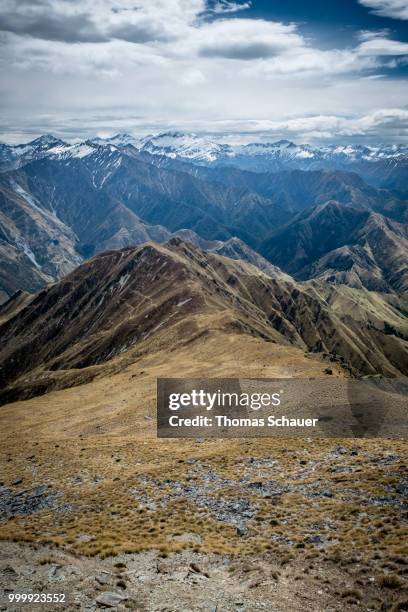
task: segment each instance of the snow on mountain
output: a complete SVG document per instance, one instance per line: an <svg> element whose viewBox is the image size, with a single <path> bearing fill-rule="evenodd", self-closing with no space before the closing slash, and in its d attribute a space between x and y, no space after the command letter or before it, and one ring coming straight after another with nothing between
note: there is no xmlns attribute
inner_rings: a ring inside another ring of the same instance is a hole
<svg viewBox="0 0 408 612"><path fill-rule="evenodd" d="M379 147L356 145L339 145L313 146L306 144L299 145L287 140L282 140L270 143L251 143L243 145L235 145L223 144L210 136L184 133L180 132L167 132L153 136L147 136L139 141L137 148L154 155L163 155L174 159L178 158L201 164L226 163L233 164L244 159L263 160L286 163L292 162L296 165L308 166L314 162L332 162L345 164L360 161L366 162L390 159L406 159L408 155L408 146L402 145L384 145Z"/></svg>
<svg viewBox="0 0 408 612"><path fill-rule="evenodd" d="M233 151L233 156L238 156L242 155L251 156L268 156L283 159L315 160L332 159L340 158L346 161L357 161L359 160L370 161L389 158L395 158L408 155L408 147L403 145L394 145L377 147L356 145L329 145L313 147L307 144L302 144L298 145L289 141L284 140L273 143L253 143L246 145L235 147Z"/></svg>
<svg viewBox="0 0 408 612"><path fill-rule="evenodd" d="M178 157L196 162L211 163L224 156L228 156L232 150L230 145L218 143L213 139L208 136L202 136L192 133L188 134L180 132L168 132L153 136L148 136L139 140L138 147L142 151L157 155L164 155L174 159Z"/></svg>
<svg viewBox="0 0 408 612"><path fill-rule="evenodd" d="M95 147L86 143L79 143L74 145L70 145L66 143L55 147L51 148L48 153L48 157L55 159L61 159L82 158L92 154L95 150Z"/></svg>
<svg viewBox="0 0 408 612"><path fill-rule="evenodd" d="M46 134L26 144L12 145L0 144L0 171L4 171L18 168L32 161L42 159L46 157L59 160L72 159L76 158L81 159L100 154L111 154L118 151L118 146L124 146L130 143L131 138L136 143L132 136L124 135L118 135L108 140L100 139L88 140L73 144L68 143L51 135Z"/></svg>
<svg viewBox="0 0 408 612"><path fill-rule="evenodd" d="M92 143L100 145L113 145L118 147L133 146L139 149L139 140L130 134L126 133L118 133L112 137L106 138L96 138L92 139Z"/></svg>
<svg viewBox="0 0 408 612"><path fill-rule="evenodd" d="M53 147L65 143L61 139L57 138L50 134L45 134L25 144L10 145L10 148L13 149L16 154L21 155L28 152L35 152L46 151Z"/></svg>
<svg viewBox="0 0 408 612"><path fill-rule="evenodd" d="M63 141L48 134L46 134L26 144L12 146L13 156L17 158L22 158L27 161L31 159L38 158L43 155L45 155L54 147L64 145Z"/></svg>
<svg viewBox="0 0 408 612"><path fill-rule="evenodd" d="M100 189L113 173L120 165L122 160L122 154L119 148L111 144L100 145L91 140L73 145L64 145L56 147L50 150L48 157L55 160L64 161L79 159L86 165L91 175L94 187Z"/></svg>
<svg viewBox="0 0 408 612"><path fill-rule="evenodd" d="M214 135L169 131L160 134L147 136L139 139L128 133L121 133L109 138L97 138L74 144L70 144L48 134L22 145L10 145L0 144L0 171L18 168L32 161L46 157L57 159L90 159L95 165L106 164L106 159L118 153L130 153L128 146L143 153L175 159L203 166L234 166L255 172L278 171L288 169L314 170L321 169L337 169L357 171L366 179L375 182L377 174L384 181L392 173L399 173L397 177L392 175L390 187L400 185L399 174L406 171L408 160L408 145L386 145L374 146L333 144L314 146L307 144L296 144L288 140L282 140L275 142L255 142L247 144L237 145L222 143ZM383 172L376 172L380 163Z"/></svg>
<svg viewBox="0 0 408 612"><path fill-rule="evenodd" d="M78 143L72 145L65 143L52 148L48 152L47 156L53 159L65 160L66 159L82 159L91 156L97 157L109 155L118 152L118 148L112 145L106 144L102 145L89 140L84 142Z"/></svg>
<svg viewBox="0 0 408 612"><path fill-rule="evenodd" d="M4 144L0 144L0 170L7 170L17 168L33 160L41 158L48 155L48 152L55 147L65 145L64 141L49 134L45 134L25 144L10 145Z"/></svg>
<svg viewBox="0 0 408 612"><path fill-rule="evenodd" d="M65 143L61 145L54 147L48 151L48 157L61 160L78 158L81 159L94 155L111 151L116 151L117 149L111 145L101 145L97 144L93 141L84 141L86 142L77 143L72 145Z"/></svg>
<svg viewBox="0 0 408 612"><path fill-rule="evenodd" d="M27 146L38 149L39 148L45 148L43 149L49 148L65 142L61 139L56 137L51 134L45 134L29 142Z"/></svg>

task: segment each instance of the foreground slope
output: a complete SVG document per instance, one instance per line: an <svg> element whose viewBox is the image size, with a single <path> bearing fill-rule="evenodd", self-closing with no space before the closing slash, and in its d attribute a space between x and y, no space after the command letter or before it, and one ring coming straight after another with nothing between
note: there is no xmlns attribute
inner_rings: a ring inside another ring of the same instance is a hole
<svg viewBox="0 0 408 612"><path fill-rule="evenodd" d="M1 474L0 497L0 534L2 554L0 561L0 587L36 590L39 583L51 593L63 585L73 607L94 609L106 592L118 593L119 609L131 608L148 611L166 608L237 611L239 605L249 610L274 610L278 612L340 610L381 609L401 609L407 595L406 584L406 444L400 440L317 440L312 443L285 439L164 440L156 438L155 423L156 378L160 376L215 377L254 377L323 376L324 363L292 346L285 347L248 336L217 333L175 348L144 355L118 373L105 375L87 384L4 406L0 411Z"/></svg>

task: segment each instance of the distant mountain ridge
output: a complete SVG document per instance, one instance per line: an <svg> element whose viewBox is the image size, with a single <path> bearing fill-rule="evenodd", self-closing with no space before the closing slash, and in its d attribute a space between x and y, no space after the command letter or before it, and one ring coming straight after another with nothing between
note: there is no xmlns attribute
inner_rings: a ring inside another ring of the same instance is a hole
<svg viewBox="0 0 408 612"><path fill-rule="evenodd" d="M49 156L55 158L82 157L92 153L92 148L98 146L122 148L131 147L138 151L205 166L232 166L257 172L274 172L289 169L315 170L320 169L342 169L357 172L372 184L399 189L404 188L404 184L401 180L401 173L407 172L408 162L408 146L399 144L371 146L363 145L345 145L331 144L315 146L307 144L296 144L288 140L233 145L222 142L210 135L170 131L140 138L124 133L108 138L100 138L88 139L81 143L69 144L49 134L42 136L24 145L12 145L0 144L0 168L4 170L18 167L31 160Z"/></svg>
<svg viewBox="0 0 408 612"><path fill-rule="evenodd" d="M133 146L154 154L165 155L193 160L212 162L226 158L263 157L284 162L305 163L309 170L312 163L325 160L340 160L345 163L351 163L359 160L370 161L381 159L391 159L396 160L408 156L408 145L381 145L377 146L357 145L343 145L333 144L314 146L307 144L296 144L288 140L281 140L274 142L255 142L240 145L222 144L208 136L178 132L167 132L158 135L148 136L138 140L127 137ZM107 142L113 142L112 138Z"/></svg>

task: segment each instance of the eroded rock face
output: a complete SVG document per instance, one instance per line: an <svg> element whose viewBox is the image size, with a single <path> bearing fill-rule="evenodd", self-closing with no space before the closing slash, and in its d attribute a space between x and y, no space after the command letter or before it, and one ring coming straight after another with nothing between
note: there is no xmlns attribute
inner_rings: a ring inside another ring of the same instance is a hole
<svg viewBox="0 0 408 612"><path fill-rule="evenodd" d="M0 208L1 212L0 229L0 290L9 297L19 290L35 293L47 284L55 281L71 271L81 263L83 258L77 250L77 239L73 230L31 194L22 177L4 177L0 178Z"/></svg>

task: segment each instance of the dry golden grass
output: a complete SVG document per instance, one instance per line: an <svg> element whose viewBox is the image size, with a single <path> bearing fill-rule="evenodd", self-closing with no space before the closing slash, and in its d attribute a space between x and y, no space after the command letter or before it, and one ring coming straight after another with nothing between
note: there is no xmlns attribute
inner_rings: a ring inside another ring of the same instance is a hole
<svg viewBox="0 0 408 612"><path fill-rule="evenodd" d="M236 555L273 555L284 567L294 558L304 558L306 571L314 573L314 563L341 564L345 568L364 563L374 567L393 558L407 559L405 524L400 521L400 507L366 503L371 498L384 496L406 472L406 443L395 440L317 440L312 443L274 439L197 441L157 439L155 433L155 381L158 376L256 377L323 376L325 363L294 348L265 343L250 337L210 335L204 342L181 348L177 352L145 356L119 373L97 378L91 383L4 406L0 413L1 444L3 449L1 472L4 485L22 491L46 484L63 495L56 500L62 511L51 508L26 516L15 516L0 524L0 538L51 544L84 555L105 557L151 549L159 550L162 558L173 552L189 548L196 551ZM208 471L227 482L207 495L229 500L245 497L257 509L248 522L246 535L239 534L234 525L217 519L212 512L187 496L171 497L174 482L202 490ZM246 476L254 481L274 481L281 486L291 485L291 490L281 495L265 497L250 489L242 490L242 479ZM276 460L276 467L248 469L249 458ZM347 451L340 459L332 459L331 453L340 442ZM332 491L332 496L305 495L324 488ZM310 539L315 533L325 537L321 547ZM378 460L391 454L397 457L383 466ZM332 472L331 467L338 462L344 471ZM404 571L407 567L402 563L393 574ZM193 532L195 540L179 538ZM21 484L12 486L16 479L23 479ZM191 459L200 467L195 471Z"/></svg>

